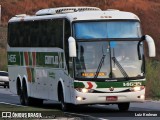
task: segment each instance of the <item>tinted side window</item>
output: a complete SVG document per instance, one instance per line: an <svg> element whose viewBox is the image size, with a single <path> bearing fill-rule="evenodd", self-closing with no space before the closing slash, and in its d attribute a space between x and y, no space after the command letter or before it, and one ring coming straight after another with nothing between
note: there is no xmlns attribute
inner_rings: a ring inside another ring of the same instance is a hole
<svg viewBox="0 0 160 120"><path fill-rule="evenodd" d="M9 23L9 27L8 42L10 46L15 47L58 47L63 48L63 19L51 19L49 20L32 21L22 22Z"/></svg>

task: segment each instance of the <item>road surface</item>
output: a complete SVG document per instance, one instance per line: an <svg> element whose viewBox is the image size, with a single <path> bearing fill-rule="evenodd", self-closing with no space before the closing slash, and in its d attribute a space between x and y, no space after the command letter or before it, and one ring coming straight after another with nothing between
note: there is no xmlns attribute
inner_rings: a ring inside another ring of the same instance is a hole
<svg viewBox="0 0 160 120"><path fill-rule="evenodd" d="M76 109L70 111L65 113L71 116L81 117L83 120L83 118L88 120L89 119L98 120L96 119L103 120L117 120L121 119L126 120L130 119L131 120L160 120L160 101L146 101L143 103L131 103L130 108L128 112L119 112L118 109L117 105L96 105L88 106L76 107ZM20 105L18 96L11 93L10 93L9 89L5 89L2 87L0 87L0 103L12 104L16 105ZM59 109L60 107L61 106L57 103L56 102L57 106L53 101L45 101L43 106L42 107L42 108L53 109ZM152 117L158 115L159 117ZM148 116L150 117L147 117Z"/></svg>

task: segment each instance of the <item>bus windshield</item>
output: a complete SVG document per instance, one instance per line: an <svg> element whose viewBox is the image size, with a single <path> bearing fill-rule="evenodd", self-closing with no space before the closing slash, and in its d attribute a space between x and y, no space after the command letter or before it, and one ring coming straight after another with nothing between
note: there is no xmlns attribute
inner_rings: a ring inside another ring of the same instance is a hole
<svg viewBox="0 0 160 120"><path fill-rule="evenodd" d="M77 51L77 56L75 62L75 73L77 78L94 78L95 76L96 71L97 73L98 68L100 68L98 75L98 78L109 78L109 75L111 71L110 68L110 55L109 46L109 42L78 42Z"/></svg>
<svg viewBox="0 0 160 120"><path fill-rule="evenodd" d="M110 41L112 42L106 41L100 41L88 42L84 41L86 42L77 42L77 56L75 59L75 77L78 78L106 78L104 79L111 78L127 78L125 77L132 78L137 78L144 76L143 65L143 60L139 60L138 58L137 47L138 41ZM141 47L141 56L143 53L143 47Z"/></svg>
<svg viewBox="0 0 160 120"><path fill-rule="evenodd" d="M76 22L74 25L74 31L75 31L74 35L76 39L88 39L105 38L140 38L141 36L141 32L140 25L138 21L99 21L93 22L95 21L90 21L88 22Z"/></svg>

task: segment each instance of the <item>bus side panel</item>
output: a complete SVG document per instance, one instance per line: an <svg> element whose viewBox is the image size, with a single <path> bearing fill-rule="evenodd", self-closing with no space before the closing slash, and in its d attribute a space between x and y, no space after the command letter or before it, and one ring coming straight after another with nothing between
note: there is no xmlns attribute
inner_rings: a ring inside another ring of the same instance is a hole
<svg viewBox="0 0 160 120"><path fill-rule="evenodd" d="M48 80L47 84L48 88L47 86L48 92L48 99L58 101L58 84L60 81L63 87L63 89L65 96L65 101L69 103L71 102L70 99L71 101L70 96L71 96L70 85L71 80L68 76L63 69L49 69L48 72L48 77L47 82Z"/></svg>
<svg viewBox="0 0 160 120"><path fill-rule="evenodd" d="M9 83L10 87L10 91L15 94L17 94L17 80L19 76L20 78L21 85L22 87L22 83L23 79L25 79L28 89L28 95L30 95L29 88L30 87L27 80L27 76L27 72L25 67L15 66L8 66L9 78L10 79ZM24 77L25 75L26 77L26 78Z"/></svg>
<svg viewBox="0 0 160 120"><path fill-rule="evenodd" d="M17 94L17 85L16 84L18 71L18 67L9 66L8 68L9 76L9 81L10 91L15 94ZM16 75L15 72L12 71L16 71L17 73Z"/></svg>
<svg viewBox="0 0 160 120"><path fill-rule="evenodd" d="M35 70L35 74L34 76L35 80L33 80L32 85L33 88L32 87L32 91L34 89L35 90L31 92L33 92L33 97L44 99L49 99L48 93L50 90L49 84L50 78L48 77L49 73L48 70L50 70L50 68L44 68L46 67L42 68L44 67L40 68L36 68Z"/></svg>
<svg viewBox="0 0 160 120"><path fill-rule="evenodd" d="M57 76L56 76L59 81L63 81L62 82L64 88L63 89L64 95L65 99L64 97L66 103L73 103L71 101L71 97L72 93L71 89L73 85L72 84L73 78L69 77L70 76L66 73L64 72L66 71L60 71L58 75L57 73Z"/></svg>

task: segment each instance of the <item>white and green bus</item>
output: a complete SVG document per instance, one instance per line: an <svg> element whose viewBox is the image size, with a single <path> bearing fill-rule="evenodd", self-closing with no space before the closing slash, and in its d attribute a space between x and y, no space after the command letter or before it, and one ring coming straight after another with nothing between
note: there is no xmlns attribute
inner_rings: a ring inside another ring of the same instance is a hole
<svg viewBox="0 0 160 120"><path fill-rule="evenodd" d="M24 105L29 105L42 104L44 100L50 100L59 101L61 104L62 110L67 110L70 105L81 105L104 104L117 104L120 111L129 109L130 102L143 102L145 99L145 72L144 41L148 44L149 57L155 57L155 45L153 39L148 35L142 35L141 31L140 20L135 14L112 9L103 11L101 9L94 7L63 7L61 8L53 8L40 10L33 16L23 14L17 15L9 20L8 27L8 68L10 81L9 82L11 92L19 95L21 104Z"/></svg>

